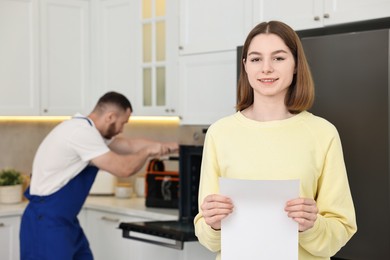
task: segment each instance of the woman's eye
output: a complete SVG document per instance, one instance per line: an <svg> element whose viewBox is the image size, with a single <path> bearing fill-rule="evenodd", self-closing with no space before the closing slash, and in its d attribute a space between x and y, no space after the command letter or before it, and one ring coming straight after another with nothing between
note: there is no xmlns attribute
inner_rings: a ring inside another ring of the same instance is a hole
<svg viewBox="0 0 390 260"><path fill-rule="evenodd" d="M283 57L275 57L274 60L278 61L282 61L286 59Z"/></svg>
<svg viewBox="0 0 390 260"><path fill-rule="evenodd" d="M252 57L251 62L256 62L260 61L260 58L253 58Z"/></svg>

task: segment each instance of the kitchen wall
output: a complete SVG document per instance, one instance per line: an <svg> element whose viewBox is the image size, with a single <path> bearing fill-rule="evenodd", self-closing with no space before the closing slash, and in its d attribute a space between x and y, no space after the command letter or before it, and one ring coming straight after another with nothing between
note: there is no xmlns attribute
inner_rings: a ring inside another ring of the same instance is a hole
<svg viewBox="0 0 390 260"><path fill-rule="evenodd" d="M29 122L7 121L2 121L0 124L0 133L1 137L0 148L0 169L11 167L21 171L25 174L29 175L31 171L34 155L40 143L53 127L61 121L47 121ZM125 126L124 133L127 136L134 138L148 138L161 141L178 141L179 138L180 126L178 121L141 121L130 121L130 123ZM168 163L167 168L173 169L177 168L177 163ZM139 174L145 171L141 170Z"/></svg>

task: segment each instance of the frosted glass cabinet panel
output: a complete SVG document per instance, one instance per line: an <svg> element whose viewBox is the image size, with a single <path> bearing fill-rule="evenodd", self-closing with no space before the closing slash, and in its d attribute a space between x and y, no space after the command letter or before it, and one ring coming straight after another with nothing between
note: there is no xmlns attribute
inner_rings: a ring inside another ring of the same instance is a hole
<svg viewBox="0 0 390 260"><path fill-rule="evenodd" d="M171 1L161 0L142 0L140 7L139 25L141 40L138 46L141 51L138 55L138 69L139 73L136 73L137 81L134 115L177 115L177 94L175 90L177 86L178 79L177 75L178 65L177 61L178 57L177 41L178 35L177 16L178 8L178 2L175 0Z"/></svg>

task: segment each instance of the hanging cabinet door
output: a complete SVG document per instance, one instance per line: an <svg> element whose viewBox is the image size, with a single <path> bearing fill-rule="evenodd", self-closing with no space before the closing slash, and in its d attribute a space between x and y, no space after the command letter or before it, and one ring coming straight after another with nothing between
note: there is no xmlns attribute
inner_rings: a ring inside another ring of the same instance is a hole
<svg viewBox="0 0 390 260"><path fill-rule="evenodd" d="M139 34L137 46L140 51L136 53L137 68L136 71L136 100L135 104L134 115L146 115L169 116L178 115L178 97L177 93L178 77L177 73L178 69L178 51L177 47L178 29L178 0L172 0L168 1L162 0L145 0L139 1L138 26L137 36Z"/></svg>

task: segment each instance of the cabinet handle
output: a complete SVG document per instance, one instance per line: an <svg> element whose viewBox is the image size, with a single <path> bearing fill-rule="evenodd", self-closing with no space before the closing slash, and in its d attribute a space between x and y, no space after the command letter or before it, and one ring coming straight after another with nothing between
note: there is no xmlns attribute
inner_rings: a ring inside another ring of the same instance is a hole
<svg viewBox="0 0 390 260"><path fill-rule="evenodd" d="M112 222L115 222L116 223L120 221L120 219L116 218L115 218L104 216L100 218L102 219L101 220Z"/></svg>
<svg viewBox="0 0 390 260"><path fill-rule="evenodd" d="M0 223L0 227L4 227L6 225L4 223Z"/></svg>
<svg viewBox="0 0 390 260"><path fill-rule="evenodd" d="M43 109L44 114L45 113L48 113L48 109Z"/></svg>
<svg viewBox="0 0 390 260"><path fill-rule="evenodd" d="M320 17L319 16L315 16L314 19L314 21L319 21L320 19Z"/></svg>
<svg viewBox="0 0 390 260"><path fill-rule="evenodd" d="M322 16L326 19L327 19L331 16L327 13L326 13Z"/></svg>
<svg viewBox="0 0 390 260"><path fill-rule="evenodd" d="M184 49L183 46L179 46L179 50L183 50Z"/></svg>

